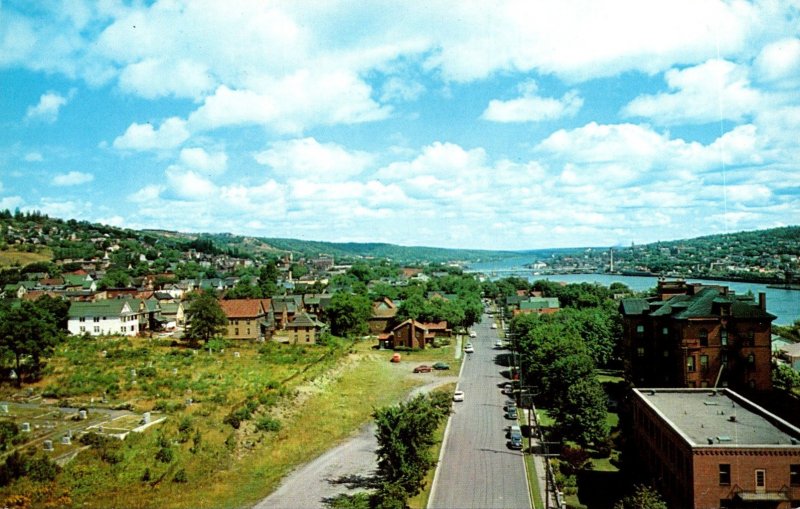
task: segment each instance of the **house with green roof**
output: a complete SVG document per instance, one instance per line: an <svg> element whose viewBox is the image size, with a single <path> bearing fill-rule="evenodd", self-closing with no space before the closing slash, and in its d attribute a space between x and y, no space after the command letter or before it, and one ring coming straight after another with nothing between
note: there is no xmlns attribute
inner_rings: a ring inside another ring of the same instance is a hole
<svg viewBox="0 0 800 509"><path fill-rule="evenodd" d="M746 391L761 391L771 389L771 323L776 317L767 311L765 293L760 293L757 302L751 295L738 295L726 286L679 283L659 281L658 297L648 299L636 298L622 299L619 308L623 318L624 369L627 380L638 387L731 387Z"/></svg>
<svg viewBox="0 0 800 509"><path fill-rule="evenodd" d="M88 334L92 336L107 335L116 335L135 336L145 331L157 328L161 309L159 303L153 299L148 300L134 299L109 299L91 302L72 302L68 314L68 329L71 334L76 335Z"/></svg>

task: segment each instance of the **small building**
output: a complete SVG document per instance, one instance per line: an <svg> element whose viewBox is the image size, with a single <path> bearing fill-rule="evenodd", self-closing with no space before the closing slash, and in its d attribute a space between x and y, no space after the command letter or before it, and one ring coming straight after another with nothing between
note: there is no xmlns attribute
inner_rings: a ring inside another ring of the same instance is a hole
<svg viewBox="0 0 800 509"><path fill-rule="evenodd" d="M515 309L512 311L514 316L521 314L539 314L537 315L557 313L560 309L560 303L558 298L552 297L548 298L542 297L531 297L524 300L520 301Z"/></svg>
<svg viewBox="0 0 800 509"><path fill-rule="evenodd" d="M632 399L633 438L637 471L644 473L665 498L669 507L693 509L744 508L788 509L800 506L800 430L787 422L729 389L634 389Z"/></svg>
<svg viewBox="0 0 800 509"><path fill-rule="evenodd" d="M400 348L423 349L428 345L432 343L435 336L424 324L412 319L408 319L394 327L392 331L385 338L381 338L386 346L390 348Z"/></svg>
<svg viewBox="0 0 800 509"><path fill-rule="evenodd" d="M220 305L227 318L228 322L226 329L225 337L231 339L238 339L253 340L265 338L265 327L269 310L264 308L265 305L269 307L269 299L230 299L220 301Z"/></svg>
<svg viewBox="0 0 800 509"><path fill-rule="evenodd" d="M68 312L68 331L74 335L88 334L93 336L118 334L128 336L135 336L139 334L141 313L140 308L141 301L124 299L111 299L94 302L72 302Z"/></svg>
<svg viewBox="0 0 800 509"><path fill-rule="evenodd" d="M368 321L369 331L373 334L389 333L395 324L395 319L398 309L394 302L389 297L382 297L372 302L372 312Z"/></svg>
<svg viewBox="0 0 800 509"><path fill-rule="evenodd" d="M315 344L319 338L321 333L324 329L325 325L317 320L315 317L305 312L301 312L295 316L294 320L287 324L286 329L289 333L290 337L290 342L294 344Z"/></svg>

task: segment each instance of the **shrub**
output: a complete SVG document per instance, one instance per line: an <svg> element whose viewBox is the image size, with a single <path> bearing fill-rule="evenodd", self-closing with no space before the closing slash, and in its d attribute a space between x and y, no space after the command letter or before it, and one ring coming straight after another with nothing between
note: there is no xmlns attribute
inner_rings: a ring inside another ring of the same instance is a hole
<svg viewBox="0 0 800 509"><path fill-rule="evenodd" d="M185 469L181 468L175 474L172 480L176 483L184 483L188 482L188 477L186 473Z"/></svg>
<svg viewBox="0 0 800 509"><path fill-rule="evenodd" d="M276 432L281 429L281 425L280 421L276 419L269 416L263 416L256 421L256 429L260 431L269 432Z"/></svg>

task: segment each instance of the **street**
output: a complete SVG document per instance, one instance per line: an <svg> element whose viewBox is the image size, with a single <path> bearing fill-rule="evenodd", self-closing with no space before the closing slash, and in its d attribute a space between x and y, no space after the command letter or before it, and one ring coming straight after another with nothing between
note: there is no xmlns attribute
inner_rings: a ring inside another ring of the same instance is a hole
<svg viewBox="0 0 800 509"><path fill-rule="evenodd" d="M497 331L490 328L492 319L484 314L482 322L472 327L477 333L477 338L470 338L476 350L465 362L458 387L465 392L465 401L454 405L454 413L451 418L443 454L438 470L428 508L531 508L530 498L522 452L507 447L505 428L517 422L504 418L503 403L506 398L501 392L501 385L509 380L500 374L506 368L496 363L497 357L509 355L509 350L494 349L494 344L498 337Z"/></svg>

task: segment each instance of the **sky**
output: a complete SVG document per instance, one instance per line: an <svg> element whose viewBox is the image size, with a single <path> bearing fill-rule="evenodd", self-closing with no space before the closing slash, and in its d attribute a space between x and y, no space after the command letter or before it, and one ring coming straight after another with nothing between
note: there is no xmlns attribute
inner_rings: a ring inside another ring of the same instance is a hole
<svg viewBox="0 0 800 509"><path fill-rule="evenodd" d="M518 250L563 247L630 245L800 224L800 0L746 1L687 0L545 1L169 0L145 1L91 0L0 0L0 209L28 211L134 229L160 229L341 242L373 242L458 248Z"/></svg>

